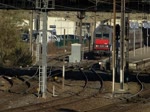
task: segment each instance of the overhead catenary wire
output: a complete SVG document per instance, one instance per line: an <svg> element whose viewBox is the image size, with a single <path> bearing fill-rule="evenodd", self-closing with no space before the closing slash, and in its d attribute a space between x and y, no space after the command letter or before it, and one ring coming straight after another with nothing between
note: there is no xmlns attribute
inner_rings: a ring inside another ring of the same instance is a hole
<svg viewBox="0 0 150 112"><path fill-rule="evenodd" d="M73 7L71 7L60 5L54 4L56 5L54 6L59 8L57 10L64 10L62 9L67 10L71 10L78 11L76 10L80 11L78 10L84 11L88 11L88 9L93 8L96 6L94 5L93 5L89 7L85 8L87 7L83 8L78 7L80 8ZM6 6L6 9L10 8L18 10L19 9L26 9L24 8L20 8L15 6L2 3L0 3L0 5L5 6ZM128 7L126 7L126 10L130 10L128 11L133 12L131 11L139 13L145 12L142 10L142 11L138 9L138 10L133 9ZM104 0L102 1L100 2L102 3L112 4L114 3L110 2ZM140 1L129 1L131 2L126 2L128 3L133 2L131 3L136 3ZM115 5L121 7L121 5L117 4ZM145 3L146 4L148 3L146 2L142 2L141 4ZM30 1L28 2L32 2L33 5L35 3L31 1ZM34 5L33 9L36 10ZM55 10L57 9L49 9L51 10ZM99 4L98 5L99 7Z"/></svg>
<svg viewBox="0 0 150 112"><path fill-rule="evenodd" d="M0 4L0 5L5 6L6 6L6 10L8 8L18 9L22 9L21 8L9 5L1 3Z"/></svg>

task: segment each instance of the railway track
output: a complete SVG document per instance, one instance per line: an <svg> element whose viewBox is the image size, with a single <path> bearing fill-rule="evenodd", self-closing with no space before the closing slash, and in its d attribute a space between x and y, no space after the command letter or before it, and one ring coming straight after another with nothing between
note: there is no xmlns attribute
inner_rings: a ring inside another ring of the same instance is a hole
<svg viewBox="0 0 150 112"><path fill-rule="evenodd" d="M85 86L83 87L84 89L76 95L75 96L71 96L70 98L65 100L63 99L61 104L55 105L51 107L48 107L40 109L34 110L36 112L54 111L54 112L63 107L69 106L70 107L78 104L79 105L87 100L88 100L93 97L97 95L97 93L98 95L102 87L102 85L100 85L99 90L97 87L96 89L96 93L94 90L93 93L90 89L95 86L92 85L92 82L88 81L88 78L80 68L80 70L84 75L86 79ZM100 83L98 82L99 84L102 84L102 80L101 79ZM92 92L89 94L87 93ZM95 87L97 85L96 83ZM31 110L30 112L32 112Z"/></svg>
<svg viewBox="0 0 150 112"><path fill-rule="evenodd" d="M18 106L9 109L7 108L0 110L0 112L18 112L22 111L27 112L47 112L51 111L53 112L64 111L68 109L68 111L71 110L76 110L88 112L111 112L130 111L138 105L138 106L149 103L149 89L145 90L144 84L142 87L142 81L141 84L141 89L138 94L131 95L127 97L122 97L121 100L117 100L118 102L108 104L104 104L100 106L93 106L90 108L85 109L87 108L80 109L82 105L86 104L85 102L102 97L103 97L103 93L101 94L103 87L103 82L101 78L95 71L94 69L90 69L93 74L93 75L97 76L96 78L100 80L98 81L90 81L88 75L84 70L86 67L89 71L89 66L91 66L90 64L86 63L83 64L76 67L81 73L84 80L80 81L70 79L65 80L65 88L63 91L62 86L62 80L59 76L58 80L53 80L54 77L57 76L62 73L62 70L58 70L60 71L52 75L51 71L49 74L48 81L49 83L48 88L48 92L49 92L51 96L53 92L52 89L54 85L56 89L56 95L59 95L56 97L47 97L51 99L47 100L44 102L39 103L33 102L35 103L26 104L25 106L21 105L17 107ZM30 83L30 87L27 89L23 89L26 91L22 93L29 94L33 94L37 92L36 89L38 88L38 80L33 81L29 80L27 81ZM68 67L67 70L71 70L72 68ZM140 72L137 76L138 79L140 74ZM40 98L39 100L35 100L37 101L41 100ZM52 68L50 69L53 69L53 65ZM17 94L16 97L18 97ZM77 65L73 66L74 67ZM139 81L140 83L140 78ZM16 89L11 89L14 90Z"/></svg>
<svg viewBox="0 0 150 112"><path fill-rule="evenodd" d="M7 80L7 84L5 84L9 87L5 87L8 89L4 91L3 92L3 96L1 96L0 109L1 110L2 110L13 107L19 100L20 102L20 97L21 99L25 99L32 94L36 92L37 91L33 90L34 85L35 86L38 85L38 82L34 80L35 81L30 81L33 80L33 77L13 77L3 76L4 80L5 78L5 83ZM21 103L20 105L22 105ZM11 105L13 106L10 106Z"/></svg>
<svg viewBox="0 0 150 112"><path fill-rule="evenodd" d="M49 102L50 104L48 105L51 105L51 103L56 102L56 103L59 102L59 104L55 104L60 106L62 105L64 105L64 103L63 101L61 105L60 104L62 99L64 101L64 99L69 100L65 102L69 102L71 101L72 100L72 103L81 101L82 100L86 99L86 97L89 98L89 96L92 97L97 95L94 93L91 93L91 95L85 95L85 93L89 93L87 92L89 91L87 90L92 88L92 83L94 83L89 81L88 82L88 78L86 78L86 74L80 69L80 73L81 71L84 78L85 78L85 82L84 85L78 85L80 86L77 91L71 91L67 90L69 91L58 91L58 93L62 93L63 94L61 95L59 94L58 98L52 98L57 100L55 102L54 100ZM12 105L13 105L13 101L17 101L19 98L20 97L24 97L24 98L28 96L29 92L31 94L36 94L37 96L36 92L37 93L38 84L37 80L31 81L29 77L28 78L27 80L24 76L23 78L18 78L21 79L22 83L22 84L26 84L26 85L28 88L21 87L19 83L15 83L15 80L12 84L17 86L12 86L12 88L8 91L12 93L10 94L14 94L14 97L9 99L10 102L11 100ZM85 68L87 67L88 68L93 64L89 63L91 64L83 63L85 64L79 65ZM5 105L5 106L1 108L2 111L6 109L7 108L8 108L6 104L7 102L7 100L5 104L4 101L2 105ZM56 84L51 84L56 86L55 87L59 88L59 90L60 90L61 86L61 85L54 83ZM74 87L75 85L76 84L67 83L69 84L65 85L66 86ZM74 99L80 99L81 96L85 96L81 100L73 101ZM66 95L68 96L66 97L61 99L60 97L64 97L65 96L61 96L65 93L65 95ZM53 91L50 91L53 89L48 90L48 92L52 94ZM90 87L86 87L87 81L89 86L90 84ZM52 58L51 61L54 60L58 59L56 58ZM66 69L69 70L71 69L70 66ZM16 106L11 106L10 108L13 108ZM61 58L65 56L63 56L58 57ZM96 87L97 94L98 94L97 88ZM66 98L69 97L72 99L70 100L69 98ZM51 66L52 68L50 69L53 69L53 66ZM57 76L57 72L56 74L53 74ZM73 82L75 83L77 82L75 81ZM101 84L103 83L99 83L99 85ZM53 88L51 87L53 86L49 87L49 88ZM60 59L57 60L60 61ZM58 63L57 61L56 65ZM51 75L51 73L48 74ZM13 110L10 109L10 110L11 111ZM88 88L88 89L84 89L87 88ZM75 98L74 97L78 97L76 98ZM9 111L9 109L7 110L8 111ZM70 81L72 82L74 81ZM81 82L79 83L81 84ZM18 91L17 89L18 87ZM20 87L20 91L19 89ZM72 97L74 98L72 98L71 97L74 96ZM67 103L65 104L67 105ZM44 105L43 103L42 105ZM33 108L32 106L31 108ZM34 78L34 75L33 76ZM32 80L32 77L31 78ZM71 103L68 103L69 104ZM17 106L16 107L17 109Z"/></svg>
<svg viewBox="0 0 150 112"><path fill-rule="evenodd" d="M102 81L103 80L99 79L100 82L92 82L88 81L88 78L82 69L79 68L82 73L83 76L81 77L84 77L84 81L85 81L83 85L81 86L80 84L80 87L82 87L82 89L76 93L74 93L71 95L66 97L60 98L46 102L42 103L35 104L23 107L13 108L15 109L9 109L1 111L2 112L18 112L22 111L26 112L30 112L35 111L33 112L39 111L37 112L44 111L54 111L63 106L70 105L74 105L76 103L82 102L98 94L99 94L100 90L102 87ZM96 88L92 88L94 87L93 84L97 87ZM72 85L74 87L71 83L69 84L68 82L68 85ZM98 87L96 85L99 85L99 90ZM90 94L89 92L90 90Z"/></svg>
<svg viewBox="0 0 150 112"><path fill-rule="evenodd" d="M10 80L11 78L12 77L0 76L1 81L0 86L0 91L9 91L9 89L13 86L13 82Z"/></svg>
<svg viewBox="0 0 150 112"><path fill-rule="evenodd" d="M124 112L132 110L130 109L134 110L133 107L134 109L135 107L135 111L137 107L143 104L145 104L145 103L150 101L149 97L148 99L144 98L144 96L141 98L136 98L136 101L132 99L130 99L130 102L126 101L126 100L119 102L108 105L101 107L89 110L83 111L86 112ZM144 95L147 95L149 94L150 91L147 91L149 93Z"/></svg>
<svg viewBox="0 0 150 112"><path fill-rule="evenodd" d="M136 77L138 82L141 87L141 89L135 94L131 95L127 97L123 97L125 98L121 100L122 101L117 102L107 105L103 106L88 110L83 111L86 112L131 112L129 111L133 112L134 108L136 110L137 107L150 102L150 89L145 89L144 86L143 82L140 81L139 76L142 71L141 71L137 73ZM148 67L147 69L149 69Z"/></svg>

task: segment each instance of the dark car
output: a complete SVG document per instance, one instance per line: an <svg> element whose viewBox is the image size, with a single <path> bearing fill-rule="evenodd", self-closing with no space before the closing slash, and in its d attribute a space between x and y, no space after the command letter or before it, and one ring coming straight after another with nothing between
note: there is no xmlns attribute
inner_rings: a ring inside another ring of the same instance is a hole
<svg viewBox="0 0 150 112"><path fill-rule="evenodd" d="M29 34L27 33L22 33L21 35L21 39L24 41L28 42L29 40Z"/></svg>
<svg viewBox="0 0 150 112"><path fill-rule="evenodd" d="M71 34L67 34L66 36L65 34L65 39L68 40L79 39L79 36ZM64 35L58 35L56 36L62 40L64 39Z"/></svg>

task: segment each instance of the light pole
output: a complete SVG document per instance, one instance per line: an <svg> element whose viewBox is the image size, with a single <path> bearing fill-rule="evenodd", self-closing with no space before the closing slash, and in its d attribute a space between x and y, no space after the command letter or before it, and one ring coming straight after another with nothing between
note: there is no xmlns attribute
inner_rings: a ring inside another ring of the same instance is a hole
<svg viewBox="0 0 150 112"><path fill-rule="evenodd" d="M133 43L134 55L135 57L135 39L136 37L135 32L136 34L136 29L140 27L139 26L138 22L130 22L130 29L131 27L134 31L134 38Z"/></svg>

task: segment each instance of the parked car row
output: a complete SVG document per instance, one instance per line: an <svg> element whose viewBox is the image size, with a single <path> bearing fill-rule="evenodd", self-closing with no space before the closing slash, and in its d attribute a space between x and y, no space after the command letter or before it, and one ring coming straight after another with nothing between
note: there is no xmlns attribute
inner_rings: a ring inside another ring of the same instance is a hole
<svg viewBox="0 0 150 112"><path fill-rule="evenodd" d="M53 35L49 32L47 32L47 42L57 42L55 41L60 42L62 40L64 40L64 35ZM35 40L36 40L37 36L39 36L39 42L42 43L43 34L44 33L40 32L39 33L33 32L32 39ZM65 34L65 39L68 40L78 40L79 38L79 36L71 34L67 34L66 36ZM21 35L21 39L24 41L29 42L30 38L30 35L27 33L22 33Z"/></svg>

